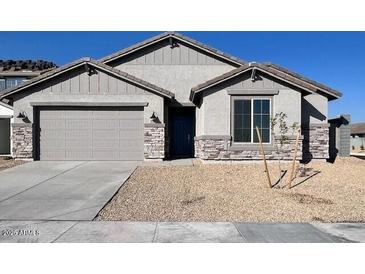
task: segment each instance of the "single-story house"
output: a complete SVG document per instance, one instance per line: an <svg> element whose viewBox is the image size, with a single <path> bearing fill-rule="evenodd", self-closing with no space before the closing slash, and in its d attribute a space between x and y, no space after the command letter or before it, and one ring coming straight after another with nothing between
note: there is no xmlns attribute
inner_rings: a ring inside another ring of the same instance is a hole
<svg viewBox="0 0 365 274"><path fill-rule="evenodd" d="M0 97L5 90L10 89L30 79L38 76L42 73L46 71L55 67L55 64L51 62L40 60L36 61L28 60L0 60ZM5 102L0 102L0 155L11 155L11 133L12 135L11 125L13 122L13 108Z"/></svg>
<svg viewBox="0 0 365 274"><path fill-rule="evenodd" d="M354 123L350 125L351 129L351 137L350 141L351 145L351 149L354 151L364 151L365 149L365 123Z"/></svg>
<svg viewBox="0 0 365 274"><path fill-rule="evenodd" d="M270 129L270 119L276 113L283 112L287 114L287 121L289 125L295 122L301 125L303 135L300 141L300 158L327 159L329 154L328 102L342 97L340 92L281 67L270 63L249 63L175 32L167 32L97 60L84 58L50 71L5 92L0 98L8 100L14 109L13 138L13 157L40 160L160 160L169 158L194 157L206 160L249 160L261 158L255 128L259 127L267 156L271 159L278 159L275 146L278 141L278 132ZM284 150L286 159L290 157L293 146L285 145ZM292 134L289 138L291 143L296 142Z"/></svg>

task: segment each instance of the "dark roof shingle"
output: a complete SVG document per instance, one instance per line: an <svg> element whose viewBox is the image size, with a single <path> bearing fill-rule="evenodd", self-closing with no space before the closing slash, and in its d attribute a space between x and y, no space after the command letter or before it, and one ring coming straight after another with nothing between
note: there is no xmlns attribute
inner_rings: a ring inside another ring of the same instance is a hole
<svg viewBox="0 0 365 274"><path fill-rule="evenodd" d="M0 60L0 72L15 71L41 71L46 70L57 67L55 63L49 61L41 60Z"/></svg>

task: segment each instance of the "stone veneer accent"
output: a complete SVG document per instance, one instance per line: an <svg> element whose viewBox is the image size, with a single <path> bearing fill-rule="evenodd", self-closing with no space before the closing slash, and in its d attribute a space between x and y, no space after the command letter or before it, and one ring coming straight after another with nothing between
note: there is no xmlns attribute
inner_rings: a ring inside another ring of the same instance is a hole
<svg viewBox="0 0 365 274"><path fill-rule="evenodd" d="M151 123L149 124L145 124L144 127L144 155L145 159L153 159L157 160L162 159L165 157L165 125L162 123Z"/></svg>
<svg viewBox="0 0 365 274"><path fill-rule="evenodd" d="M168 126L168 123L166 123L165 126L165 159L169 157L170 157L170 136L169 136L170 134Z"/></svg>
<svg viewBox="0 0 365 274"><path fill-rule="evenodd" d="M305 160L318 159L329 159L329 124L325 123L326 124L311 124L306 128L302 130L304 136L303 147L303 157Z"/></svg>
<svg viewBox="0 0 365 274"><path fill-rule="evenodd" d="M12 124L12 141L13 149L12 147L13 157L16 158L33 158L33 125L29 123L21 123L15 124L16 123Z"/></svg>
<svg viewBox="0 0 365 274"><path fill-rule="evenodd" d="M232 145L231 136L199 136L195 138L195 157L205 160L258 160L262 159L260 152L259 146L255 144L239 145ZM283 145L281 159L286 160L292 159L294 152L295 136L288 136L289 140ZM270 160L279 159L279 154L277 153L276 146L272 145L264 145L265 153L266 158ZM302 157L302 137L299 143L297 154L297 158L299 161ZM279 142L279 135L274 137L275 142Z"/></svg>

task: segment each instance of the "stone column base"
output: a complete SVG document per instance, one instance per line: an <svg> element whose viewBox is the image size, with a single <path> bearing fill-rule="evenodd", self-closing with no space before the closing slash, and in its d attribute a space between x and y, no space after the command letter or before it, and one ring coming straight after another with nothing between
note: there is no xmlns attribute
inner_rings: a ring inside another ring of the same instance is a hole
<svg viewBox="0 0 365 274"><path fill-rule="evenodd" d="M19 159L33 159L33 126L32 124L24 123L15 123L13 124L12 125L12 149L13 157Z"/></svg>
<svg viewBox="0 0 365 274"><path fill-rule="evenodd" d="M165 125L161 123L152 123L148 124L144 124L144 158L147 160L160 160L164 159L165 155Z"/></svg>
<svg viewBox="0 0 365 274"><path fill-rule="evenodd" d="M302 131L304 136L303 147L303 159L307 160L316 159L329 159L329 124L310 124L309 127L303 129Z"/></svg>

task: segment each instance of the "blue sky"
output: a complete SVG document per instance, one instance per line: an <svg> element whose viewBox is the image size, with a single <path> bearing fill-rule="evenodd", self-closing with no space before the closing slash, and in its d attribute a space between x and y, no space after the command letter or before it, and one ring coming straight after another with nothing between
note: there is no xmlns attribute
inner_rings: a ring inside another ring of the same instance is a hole
<svg viewBox="0 0 365 274"><path fill-rule="evenodd" d="M180 32L186 35L247 61L253 61L262 62L269 61L288 68L342 92L344 97L329 104L329 118L342 113L351 113L353 122L365 122L365 90L363 82L365 78L365 32ZM0 59L41 59L53 61L59 66L84 56L89 56L93 58L99 58L160 33L161 32L0 32Z"/></svg>

